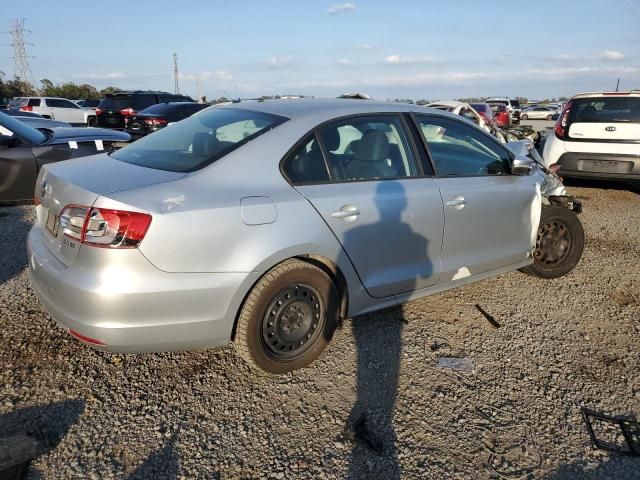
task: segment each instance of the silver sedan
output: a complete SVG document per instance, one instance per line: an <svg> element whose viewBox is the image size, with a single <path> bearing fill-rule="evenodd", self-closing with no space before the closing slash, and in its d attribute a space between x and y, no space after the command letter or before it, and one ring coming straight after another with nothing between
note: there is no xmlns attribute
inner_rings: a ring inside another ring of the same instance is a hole
<svg viewBox="0 0 640 480"><path fill-rule="evenodd" d="M115 152L43 166L36 185L37 220L28 237L29 261L33 287L54 320L74 337L99 349L118 352L145 352L212 347L233 342L250 366L272 373L284 373L309 364L323 351L341 319L388 307L516 269L547 278L562 276L575 267L582 251L582 228L557 178L553 196L546 189L551 177L530 159L511 150L463 118L434 109L397 104L340 100L295 99L240 103L208 109Z"/></svg>

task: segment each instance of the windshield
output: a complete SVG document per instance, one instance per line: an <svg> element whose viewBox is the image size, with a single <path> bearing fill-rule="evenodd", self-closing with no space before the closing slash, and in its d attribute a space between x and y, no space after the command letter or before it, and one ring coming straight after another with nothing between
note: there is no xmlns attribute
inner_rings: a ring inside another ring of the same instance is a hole
<svg viewBox="0 0 640 480"><path fill-rule="evenodd" d="M595 98L590 98L576 99L572 101L568 122L570 123L576 122L595 123L610 123L619 122L640 123L640 97L599 97Z"/></svg>
<svg viewBox="0 0 640 480"><path fill-rule="evenodd" d="M24 143L34 145L40 144L45 141L46 137L43 133L27 125L16 118L0 112L0 134L4 135L13 136Z"/></svg>
<svg viewBox="0 0 640 480"><path fill-rule="evenodd" d="M515 100L510 100L511 106L514 108L519 108L521 107L519 101Z"/></svg>
<svg viewBox="0 0 640 480"><path fill-rule="evenodd" d="M215 108L191 117L143 138L111 154L114 159L144 167L177 172L187 172L199 170L263 133L288 120L284 117L248 110L225 108Z"/></svg>

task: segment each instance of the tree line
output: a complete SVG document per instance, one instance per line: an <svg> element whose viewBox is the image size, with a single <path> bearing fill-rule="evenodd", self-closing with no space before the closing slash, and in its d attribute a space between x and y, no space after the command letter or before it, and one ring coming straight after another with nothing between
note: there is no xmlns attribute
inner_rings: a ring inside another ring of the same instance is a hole
<svg viewBox="0 0 640 480"><path fill-rule="evenodd" d="M79 84L72 82L65 82L57 84L48 79L41 79L41 87L38 91L29 83L19 79L7 80L0 78L0 98L8 98L30 96L39 96L58 97L76 100L86 100L103 98L106 94L121 91L119 87L110 86L99 90L94 86L87 84Z"/></svg>

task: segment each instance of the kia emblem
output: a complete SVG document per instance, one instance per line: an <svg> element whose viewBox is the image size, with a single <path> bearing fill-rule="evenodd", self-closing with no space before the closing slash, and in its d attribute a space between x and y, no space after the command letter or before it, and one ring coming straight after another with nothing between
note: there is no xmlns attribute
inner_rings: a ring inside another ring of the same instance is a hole
<svg viewBox="0 0 640 480"><path fill-rule="evenodd" d="M616 131L616 127L614 126L609 126L604 129L609 132L612 132Z"/></svg>

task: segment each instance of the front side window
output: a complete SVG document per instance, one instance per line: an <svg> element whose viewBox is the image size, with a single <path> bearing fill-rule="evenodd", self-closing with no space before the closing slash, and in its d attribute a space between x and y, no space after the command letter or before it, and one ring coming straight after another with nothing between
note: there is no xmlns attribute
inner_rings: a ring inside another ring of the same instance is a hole
<svg viewBox="0 0 640 480"><path fill-rule="evenodd" d="M409 177L418 175L418 169L401 118L394 116L363 116L337 122L324 127L318 132L329 157L327 161L334 180L339 181L375 180L380 179Z"/></svg>
<svg viewBox="0 0 640 480"><path fill-rule="evenodd" d="M510 163L509 154L495 142L481 132L472 127L450 119L431 117L417 116L419 125L428 147L437 176L469 176L492 175L503 175L510 172Z"/></svg>
<svg viewBox="0 0 640 480"><path fill-rule="evenodd" d="M283 171L291 183L295 185L319 183L328 183L330 180L326 165L321 148L314 134L311 138L304 140L299 148L285 160L283 167Z"/></svg>
<svg viewBox="0 0 640 480"><path fill-rule="evenodd" d="M110 154L115 159L140 166L177 172L190 172L206 166L263 133L286 121L285 117L248 110L227 108L216 108L190 117L173 125L169 128L162 129Z"/></svg>

